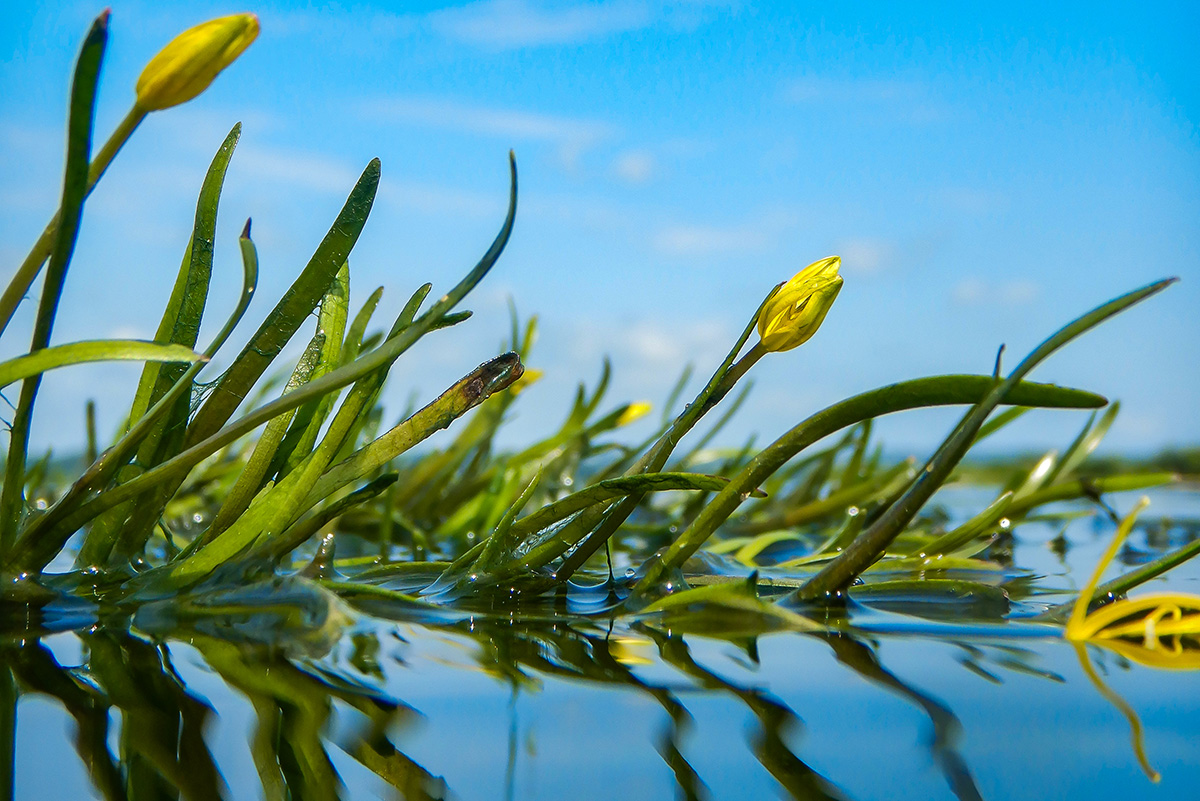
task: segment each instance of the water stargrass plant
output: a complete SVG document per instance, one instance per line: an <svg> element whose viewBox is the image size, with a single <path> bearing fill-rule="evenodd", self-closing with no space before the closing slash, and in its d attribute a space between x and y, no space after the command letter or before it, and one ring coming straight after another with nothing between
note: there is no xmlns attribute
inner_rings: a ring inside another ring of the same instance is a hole
<svg viewBox="0 0 1200 801"><path fill-rule="evenodd" d="M1025 521L1059 522L1084 512L1117 521L1107 496L1176 483L1177 473L1135 466L1092 472L1089 461L1120 408L1094 392L1027 380L1033 369L1076 338L1170 286L1170 278L1133 290L1076 317L1005 374L1000 356L980 375L931 375L871 389L809 414L766 446L711 447L745 399L752 367L812 341L843 287L838 256L821 258L769 292L697 395L680 405L692 372L686 367L649 439L624 444L623 429L652 411L647 401L608 403L609 364L592 387L581 384L560 426L519 450L499 449L495 436L526 387L544 374L527 368L537 325L513 313L507 353L484 353L446 390L390 425L380 397L391 366L414 347L437 347L437 332L471 317L458 307L498 263L517 220L517 162L510 152L508 210L491 245L457 284L439 295L420 283L395 319L378 327L374 318L384 287L352 309L350 258L382 181L380 161L368 162L322 241L255 332L238 326L254 298L260 264L248 219L239 240L242 292L212 341L199 341L216 260L216 221L226 173L235 168L240 123L220 143L199 189L193 228L153 341L95 340L53 345L54 324L89 194L145 117L195 98L256 39L259 22L249 14L214 19L180 35L149 63L138 82L132 111L93 154L94 102L109 32L106 11L84 39L72 82L61 205L0 297L0 334L12 338L13 312L41 275L28 351L0 363L0 387L20 386L11 417L0 501L0 605L35 630L86 629L91 689L82 689L44 652L13 654L0 710L21 685L54 695L75 715L94 784L117 798L122 779L107 750L107 714L92 692L146 724L121 727L130 778L146 761L186 797L219 797L222 781L200 736L209 708L179 687L150 639L183 636L226 681L249 698L260 716L252 747L269 797L283 797L275 763L308 765L300 783L318 797L334 797L338 780L318 734L329 720L329 693L363 713L373 734L346 748L353 757L416 797L441 797L437 780L392 747L385 734L401 705L350 683L295 667L290 657L327 651L357 616L454 624L468 618L473 636L488 637L488 619L568 620L568 628L535 634L508 633L486 669L520 683L523 663L647 689L625 662L635 657L588 632L588 620L622 618L677 669L705 687L731 691L761 723L760 762L798 797L827 797L832 788L787 749L781 727L796 717L785 705L730 683L694 660L678 633L694 631L743 643L780 628L820 639L855 673L919 705L935 727L934 758L952 786L969 798L975 785L954 745L958 721L946 708L889 673L851 630L858 608L1045 628L1077 644L1083 669L1098 683L1085 649L1090 645L1157 668L1200 668L1200 599L1172 592L1125 601L1125 593L1194 557L1200 538L1101 585L1100 577L1136 523L1140 504L1124 519L1091 580L1072 604L1039 604L1036 577L1005 560L1005 540ZM92 404L83 463L30 458L29 438L43 372L106 359L145 362L124 425L106 448L98 444ZM1032 409L1089 410L1078 436L1030 464L1005 467L997 495L966 519L953 521L940 509L938 492L971 479L970 449ZM873 436L873 421L885 415L940 406L966 407L959 422L925 460L890 458ZM687 713L666 688L648 689L673 721L664 755L683 788L696 776L675 743ZM169 753L146 732L168 727L180 746ZM536 656L548 647L567 655L555 666ZM154 716L168 707L178 712L168 725ZM210 374L219 353L229 366Z"/></svg>
<svg viewBox="0 0 1200 801"><path fill-rule="evenodd" d="M767 446L714 454L705 447L746 396L724 400L760 359L802 346L816 334L843 286L838 256L818 260L769 293L698 395L671 417L689 372L668 401L661 430L646 443L625 447L609 436L649 410L642 401L602 411L609 367L591 392L582 386L561 428L517 453L496 451L494 435L533 373L523 375L536 324L514 321L509 353L493 357L385 432L378 399L391 364L428 335L468 319L457 307L496 264L513 228L518 200L515 159L508 212L492 245L459 284L427 306L431 285L420 285L387 331L369 332L382 287L355 313L350 307L350 254L370 213L380 178L379 161L369 163L313 256L221 375L204 378L205 367L232 337L255 291L259 263L248 220L241 238L242 296L212 343L197 342L212 274L218 201L241 134L237 124L217 150L199 193L193 230L154 342L96 341L51 346L50 337L87 196L136 124L122 127L93 158L92 135L96 88L107 40L108 12L98 18L82 47L72 88L61 208L10 282L5 298L21 298L46 262L29 352L0 364L0 382L22 383L11 426L0 509L0 556L8 599L42 604L73 593L119 609L271 577L292 576L317 592L428 608L533 599L592 585L607 587L612 604L639 613L697 603L753 604L768 616L792 621L813 604L841 603L844 593L968 591L972 582L948 577L989 571L983 554L1001 533L1049 503L1171 483L1173 474L1128 472L1090 480L1078 471L1114 420L1118 405L1093 418L1061 457L1050 453L970 520L944 531L919 516L974 444L1033 407L1101 409L1108 401L1088 391L1026 381L1031 370L1069 341L1171 284L1167 278L1117 298L1068 323L1003 378L999 356L991 374L929 376L871 390L812 414ZM28 438L41 372L105 358L145 361L126 427L72 479L34 499L40 468L28 459ZM176 39L149 63L138 82L135 118L195 97L256 38L259 23L251 14L204 22ZM885 414L943 405L967 405L967 414L921 468L911 460L888 464L871 438L872 420ZM675 449L711 411L724 404L724 413L697 445L681 456ZM293 367L277 365L278 354L297 336L310 339ZM688 567L701 551L737 575L722 576ZM407 455L435 432L455 427L444 446ZM736 574L790 590L771 600ZM271 399L271 381L282 370L282 392ZM2 322L6 328L15 307L6 300ZM297 573L303 553L318 561ZM315 331L300 332L315 314Z"/></svg>

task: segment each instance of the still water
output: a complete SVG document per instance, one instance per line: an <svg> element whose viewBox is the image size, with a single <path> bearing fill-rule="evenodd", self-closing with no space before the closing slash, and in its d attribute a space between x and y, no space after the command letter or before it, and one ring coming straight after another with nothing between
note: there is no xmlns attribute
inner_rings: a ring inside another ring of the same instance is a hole
<svg viewBox="0 0 1200 801"><path fill-rule="evenodd" d="M652 618L555 616L551 610L448 615L442 620L372 617L335 608L302 636L265 638L250 629L197 627L164 633L96 626L85 617L53 634L7 638L3 645L16 703L14 792L19 799L154 798L667 799L671 798L1024 799L1200 799L1200 671L1149 668L1097 647L1079 649L1061 639L1061 628L1029 622L1027 615L1069 598L1091 571L1114 528L1103 516L1018 527L1013 542L1013 567L994 581L1020 590L1005 617L987 617L952 604L908 607L853 605L832 631L726 631L721 637L668 630ZM1153 510L1167 519L1137 530L1115 571L1196 538L1200 491L1174 490L1155 493ZM1138 592L1167 589L1200 594L1200 568L1189 563ZM963 509L979 508L968 494Z"/></svg>

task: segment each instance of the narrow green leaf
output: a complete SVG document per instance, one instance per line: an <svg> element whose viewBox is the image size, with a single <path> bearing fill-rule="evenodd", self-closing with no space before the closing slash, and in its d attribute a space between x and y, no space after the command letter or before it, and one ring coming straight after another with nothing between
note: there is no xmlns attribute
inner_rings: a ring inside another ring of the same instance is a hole
<svg viewBox="0 0 1200 801"><path fill-rule="evenodd" d="M250 457L234 485L227 494L211 525L196 541L196 548L205 545L230 526L246 509L255 495L261 490L269 472L269 467L291 421L295 414L295 410L278 416L268 423L256 443ZM325 336L319 331L313 338L300 358L282 393L286 394L309 381L321 357Z"/></svg>
<svg viewBox="0 0 1200 801"><path fill-rule="evenodd" d="M797 599L811 599L843 589L864 569L878 557L944 481L970 447L987 417L998 404L1014 402L1012 391L1034 367L1062 346L1130 306L1164 289L1177 279L1172 278L1157 282L1112 300L1083 315L1062 328L1031 352L1004 381L997 384L967 414L927 464L926 468L907 492L864 531L856 541L797 592Z"/></svg>
<svg viewBox="0 0 1200 801"><path fill-rule="evenodd" d="M989 437L1031 410L1031 407L1016 406L991 417L981 428L975 439L976 444Z"/></svg>
<svg viewBox="0 0 1200 801"><path fill-rule="evenodd" d="M68 268L74 251L88 188L88 172L92 141L96 93L100 69L107 43L109 14L105 12L95 20L83 44L74 72L69 109L67 151L59 216L36 317L29 354L48 346ZM23 511L24 500L23 493L29 431L40 378L35 374L23 382L11 427L2 488L0 492L0 554L5 553L13 543Z"/></svg>
<svg viewBox="0 0 1200 801"><path fill-rule="evenodd" d="M1090 424L1083 429L1075 442L1070 446L1057 467L1047 480L1046 485L1054 484L1061 478L1070 477L1095 449L1107 433L1120 410L1120 402L1113 402L1099 421L1094 427Z"/></svg>
<svg viewBox="0 0 1200 801"><path fill-rule="evenodd" d="M887 386L851 397L829 407L797 425L756 456L725 489L721 490L664 554L662 561L651 567L639 583L639 592L647 592L659 582L669 569L683 563L728 518L742 501L741 493L750 487L758 486L799 452L827 436L854 424L889 413L933 406L976 403L987 396L996 384L991 376L950 375L917 379ZM1093 393L1051 385L1020 381L1005 398L1006 403L1027 406L1043 405L1092 408L1106 404L1105 398Z"/></svg>
<svg viewBox="0 0 1200 801"><path fill-rule="evenodd" d="M383 295L384 287L378 287L369 297L355 316L348 329L342 349L341 366L348 364L358 357L368 325Z"/></svg>
<svg viewBox="0 0 1200 801"><path fill-rule="evenodd" d="M296 411L288 431L280 445L269 471L278 480L282 479L310 454L337 397L336 393L330 393L306 404ZM324 344L319 362L312 376L313 380L337 368L341 361L341 351L348 317L349 275L348 263L343 265L321 301L317 326L318 332L324 335Z"/></svg>
<svg viewBox="0 0 1200 801"><path fill-rule="evenodd" d="M199 361L207 361L206 357L182 345L166 345L140 340L90 340L44 348L27 355L0 362L0 388L19 380L61 367L91 362L108 361L140 361L193 363Z"/></svg>
<svg viewBox="0 0 1200 801"><path fill-rule="evenodd" d="M172 292L157 329L155 340L164 343L175 343L194 348L206 305L213 261L216 223L220 197L230 160L240 138L241 124L236 123L219 148L208 168L197 201L193 229ZM143 371L129 417L130 425L136 423L155 402L162 397L181 376L182 370L165 370L149 365ZM149 433L142 448L143 462L148 462L162 434L162 428L171 425L173 421L165 420L161 426ZM179 426L179 410L174 410L174 425ZM186 415L186 404L191 398L187 391L182 411Z"/></svg>
<svg viewBox="0 0 1200 801"><path fill-rule="evenodd" d="M187 433L186 445L191 447L216 433L229 418L252 387L323 297L359 237L373 204L380 176L380 161L376 158L368 164L333 224L304 269L265 320L222 378L206 402L198 411Z"/></svg>
<svg viewBox="0 0 1200 801"><path fill-rule="evenodd" d="M1013 493L1009 491L1003 493L981 512L963 524L924 545L915 547L908 555L912 556L931 556L951 553L982 534L996 524L1008 510L1013 500Z"/></svg>
<svg viewBox="0 0 1200 801"><path fill-rule="evenodd" d="M120 440L93 462L62 498L45 514L35 519L22 534L19 547L26 554L38 553L32 558L38 562L50 559L79 526L61 523L79 507L95 488L103 486L128 464L142 438L162 415L166 413L203 367L204 362L198 362L191 367L169 392L160 399ZM254 295L258 275L256 250L250 237L250 223L248 219L240 240L243 262L243 288L236 307L204 353L205 357L211 359L226 341L244 315ZM102 564L107 560L125 515L119 509L95 522L87 533L77 561L84 566Z"/></svg>
<svg viewBox="0 0 1200 801"><path fill-rule="evenodd" d="M52 537L48 536L26 549L18 563L31 570L42 570L73 531L98 515L153 487L169 482L179 485L194 466L221 448L279 415L296 408L309 400L341 388L390 364L425 334L485 276L500 256L511 234L517 207L517 177L515 160L510 153L511 190L508 213L499 233L479 263L446 295L441 298L428 312L397 336L353 362L254 411L188 448L172 459L148 471L133 481L104 493L67 516Z"/></svg>

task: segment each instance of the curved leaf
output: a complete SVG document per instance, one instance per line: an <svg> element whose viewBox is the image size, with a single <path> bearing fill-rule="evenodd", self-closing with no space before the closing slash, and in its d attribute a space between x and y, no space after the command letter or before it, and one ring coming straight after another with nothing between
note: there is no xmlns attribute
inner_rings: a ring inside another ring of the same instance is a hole
<svg viewBox="0 0 1200 801"><path fill-rule="evenodd" d="M207 361L206 357L182 345L164 345L149 341L137 340L88 340L41 349L31 354L0 362L0 388L16 381L54 369L77 364L104 361L138 361L187 363Z"/></svg>

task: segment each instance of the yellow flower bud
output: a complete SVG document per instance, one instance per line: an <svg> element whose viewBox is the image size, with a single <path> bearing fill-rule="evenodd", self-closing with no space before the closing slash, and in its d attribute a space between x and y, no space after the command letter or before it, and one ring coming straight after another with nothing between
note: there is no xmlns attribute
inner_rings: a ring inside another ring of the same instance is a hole
<svg viewBox="0 0 1200 801"><path fill-rule="evenodd" d="M136 86L136 104L143 111L155 111L181 104L197 96L209 86L219 72L229 65L252 43L259 33L259 23L256 15L245 13L218 18L203 23L181 33L161 50L143 69Z"/></svg>
<svg viewBox="0 0 1200 801"><path fill-rule="evenodd" d="M781 352L797 347L807 341L819 328L842 286L843 280L838 273L841 257L832 256L813 263L802 270L780 288L766 303L759 317L758 326L762 347L769 352Z"/></svg>
<svg viewBox="0 0 1200 801"><path fill-rule="evenodd" d="M632 403L626 406L617 419L615 425L619 427L627 425L643 417L652 410L652 404L648 402L643 401Z"/></svg>

